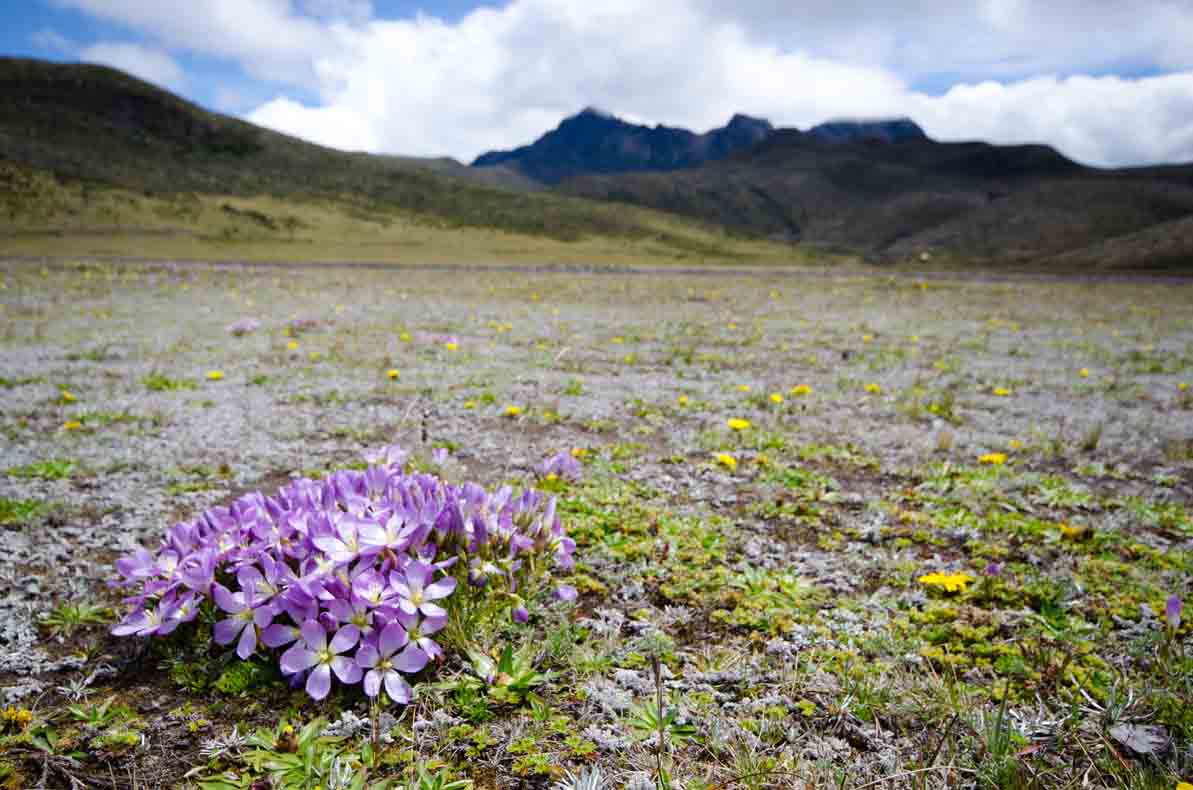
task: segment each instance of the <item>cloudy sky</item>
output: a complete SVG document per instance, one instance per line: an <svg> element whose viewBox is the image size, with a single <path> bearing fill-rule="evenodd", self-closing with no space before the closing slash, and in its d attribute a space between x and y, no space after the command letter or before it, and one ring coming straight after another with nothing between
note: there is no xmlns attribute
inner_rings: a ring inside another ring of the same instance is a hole
<svg viewBox="0 0 1193 790"><path fill-rule="evenodd" d="M897 3L844 0L289 0L19 0L0 9L0 53L113 64L210 107L330 146L379 152L471 158L483 151L526 143L588 104L640 122L709 129L740 111L803 128L830 118L908 115L936 138L1049 143L1082 162L1104 166L1193 160L1193 0L901 0Z"/></svg>

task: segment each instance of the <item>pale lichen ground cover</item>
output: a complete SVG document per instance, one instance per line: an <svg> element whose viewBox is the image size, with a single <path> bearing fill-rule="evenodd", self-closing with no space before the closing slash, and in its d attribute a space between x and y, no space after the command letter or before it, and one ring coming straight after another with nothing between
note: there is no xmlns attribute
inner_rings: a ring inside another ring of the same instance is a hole
<svg viewBox="0 0 1193 790"><path fill-rule="evenodd" d="M7 713L0 736L0 786L183 786L223 773L247 787L262 777L232 733L322 718L337 722L338 751L359 755L368 708L357 691L314 703L268 676L234 671L222 649L118 640L106 634L118 596L106 588L113 558L216 503L359 462L364 449L399 442L421 467L490 485L536 483L535 465L554 452L576 450L585 465L580 482L547 481L578 544L577 605L539 604L528 627L477 636L483 649L513 644L540 675L526 691L440 684L465 675L460 655L422 678L420 699L388 729L370 779L407 776L418 766L490 787L546 786L587 765L601 768L610 787L655 785L660 765L682 787L1069 786L1172 786L1193 776L1189 622L1167 629L1164 603L1193 593L1193 283L943 278L824 272L669 274L6 262L0 266L0 690ZM653 661L658 658L665 701L661 759ZM236 337L226 327L246 316L261 321L258 330Z"/></svg>

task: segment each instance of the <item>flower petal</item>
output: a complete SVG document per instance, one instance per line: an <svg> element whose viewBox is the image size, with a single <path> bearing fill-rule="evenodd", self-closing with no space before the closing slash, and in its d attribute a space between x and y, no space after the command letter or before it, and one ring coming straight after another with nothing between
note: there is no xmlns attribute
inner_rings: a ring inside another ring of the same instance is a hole
<svg viewBox="0 0 1193 790"><path fill-rule="evenodd" d="M343 653L356 645L360 637L360 633L357 627L353 625L345 625L337 631L330 644L330 648L333 653Z"/></svg>
<svg viewBox="0 0 1193 790"><path fill-rule="evenodd" d="M382 681L382 674L379 670L372 669L365 675L363 684L365 694L370 697L376 697L379 693Z"/></svg>
<svg viewBox="0 0 1193 790"><path fill-rule="evenodd" d="M213 598L218 607L224 611L230 613L236 613L245 608L243 602L237 599L237 597L222 585L216 583L212 585L212 592Z"/></svg>
<svg viewBox="0 0 1193 790"><path fill-rule="evenodd" d="M393 702L404 705L409 703L413 698L413 690L407 682L396 672L392 672L385 673L385 686L387 694Z"/></svg>
<svg viewBox="0 0 1193 790"><path fill-rule="evenodd" d="M246 660L252 655L256 648L257 642L257 633L255 627L250 624L243 629L237 647L237 654L242 660Z"/></svg>
<svg viewBox="0 0 1193 790"><path fill-rule="evenodd" d="M228 644L235 640L245 624L243 620L230 618L220 621L215 624L213 631L213 635L217 644L223 645Z"/></svg>
<svg viewBox="0 0 1193 790"><path fill-rule="evenodd" d="M315 700L321 700L327 696L330 690L331 683L330 674L330 669L327 665L322 664L315 669L308 678L305 687L308 694Z"/></svg>
<svg viewBox="0 0 1193 790"><path fill-rule="evenodd" d="M422 670L427 664L429 660L427 653L414 643L407 645L398 655L393 658L392 663L397 670L408 674L413 674Z"/></svg>
<svg viewBox="0 0 1193 790"><path fill-rule="evenodd" d="M375 646L367 643L361 646L358 650L355 657L356 663L363 668L370 668L375 667L380 659L380 654Z"/></svg>
<svg viewBox="0 0 1193 790"><path fill-rule="evenodd" d="M337 656L331 660L331 666L338 678L345 684L352 684L360 681L362 674L362 670L353 659L343 656Z"/></svg>
<svg viewBox="0 0 1193 790"><path fill-rule="evenodd" d="M408 643L409 639L406 631L398 622L392 622L380 633L379 646L381 654L388 656L392 655Z"/></svg>
<svg viewBox="0 0 1193 790"><path fill-rule="evenodd" d="M261 634L261 641L270 648L276 648L290 643L301 637L301 632L296 626L279 623L275 623L264 629Z"/></svg>
<svg viewBox="0 0 1193 790"><path fill-rule="evenodd" d="M305 649L300 641L283 654L280 661L280 666L285 674L294 674L306 670L318 663L319 655L314 652Z"/></svg>
<svg viewBox="0 0 1193 790"><path fill-rule="evenodd" d="M322 625L314 620L306 620L301 627L301 632L304 642L309 649L317 651L326 648L327 644L326 636L326 632Z"/></svg>
<svg viewBox="0 0 1193 790"><path fill-rule="evenodd" d="M448 576L428 586L424 592L425 598L434 600L443 598L448 596L455 590L458 580L454 577Z"/></svg>

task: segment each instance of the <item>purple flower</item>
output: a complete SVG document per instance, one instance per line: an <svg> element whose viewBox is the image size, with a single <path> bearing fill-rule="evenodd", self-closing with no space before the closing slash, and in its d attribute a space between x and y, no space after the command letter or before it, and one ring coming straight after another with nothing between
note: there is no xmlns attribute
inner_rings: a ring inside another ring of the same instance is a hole
<svg viewBox="0 0 1193 790"><path fill-rule="evenodd" d="M564 480L575 481L581 477L582 471L582 466L579 461L568 452L561 452L544 460L536 469L540 477L546 478L552 475Z"/></svg>
<svg viewBox="0 0 1193 790"><path fill-rule="evenodd" d="M396 444L386 446L374 451L367 451L364 455L365 460L371 464L401 468L409 454Z"/></svg>
<svg viewBox="0 0 1193 790"><path fill-rule="evenodd" d="M197 592L210 595L210 589L213 582L217 561L217 553L211 549L204 549L188 555L178 567L178 576L184 585Z"/></svg>
<svg viewBox="0 0 1193 790"><path fill-rule="evenodd" d="M261 324L258 320L250 317L246 317L238 320L230 324L226 327L226 331L235 336L241 336L255 331L260 328Z"/></svg>
<svg viewBox="0 0 1193 790"><path fill-rule="evenodd" d="M417 531L417 527L413 528L407 527L400 516L394 515L387 519L384 525L371 523L360 526L359 539L362 554L368 556L386 552L396 554L406 550L411 543L413 534Z"/></svg>
<svg viewBox="0 0 1193 790"><path fill-rule="evenodd" d="M420 620L419 616L399 609L397 613L397 621L405 628L411 643L424 653L430 660L440 660L443 656L442 648L429 637L446 627L447 616L427 617Z"/></svg>
<svg viewBox="0 0 1193 790"><path fill-rule="evenodd" d="M327 554L338 565L351 564L361 553L361 548L359 533L360 522L350 517L344 517L336 524L333 535L316 537L311 540L316 547Z"/></svg>
<svg viewBox="0 0 1193 790"><path fill-rule="evenodd" d="M363 634L367 636L374 631L374 616L375 608L365 599L353 593L347 599L341 598L335 598L325 603L326 610L335 618L338 623L347 623L353 625Z"/></svg>
<svg viewBox="0 0 1193 790"><path fill-rule="evenodd" d="M523 624L528 623L529 617L529 613L524 605L518 605L511 610L511 617L514 623Z"/></svg>
<svg viewBox="0 0 1193 790"><path fill-rule="evenodd" d="M263 628L270 624L274 614L272 608L267 604L255 607L253 599L246 597L246 591L231 592L218 583L212 585L213 597L218 607L232 616L216 623L212 633L217 644L223 645L237 641L237 655L242 659L246 659L255 651L257 643L257 628Z"/></svg>
<svg viewBox="0 0 1193 790"><path fill-rule="evenodd" d="M364 691L370 697L377 697L383 682L389 699L400 704L408 704L413 697L413 691L399 673L414 674L424 668L428 662L427 654L410 641L406 630L397 622L392 622L383 629L379 637L377 646L367 643L362 645L356 655L356 662L363 669L369 670L364 679Z"/></svg>
<svg viewBox="0 0 1193 790"><path fill-rule="evenodd" d="M387 605L395 594L382 574L371 568L358 575L352 582L352 593L373 607L379 607Z"/></svg>
<svg viewBox="0 0 1193 790"><path fill-rule="evenodd" d="M562 584L556 588L554 595L557 601L571 602L576 600L578 596L576 588L570 585Z"/></svg>
<svg viewBox="0 0 1193 790"><path fill-rule="evenodd" d="M178 611L178 605L173 599L163 598L154 609L139 609L112 628L111 633L117 636L135 635L139 636L164 635L171 633L183 620Z"/></svg>
<svg viewBox="0 0 1193 790"><path fill-rule="evenodd" d="M1174 631L1180 627L1182 610L1183 606L1182 601L1178 595L1174 594L1167 600L1165 612L1168 627Z"/></svg>
<svg viewBox="0 0 1193 790"><path fill-rule="evenodd" d="M430 584L434 571L434 566L415 559L407 565L404 573L395 572L390 575L391 586L400 597L399 607L409 615L419 612L428 617L446 617L446 610L432 602L448 597L454 590L457 584L455 577L447 577Z"/></svg>
<svg viewBox="0 0 1193 790"><path fill-rule="evenodd" d="M347 625L337 631L329 645L327 641L327 633L319 623L313 620L306 620L301 627L301 639L281 656L281 669L287 674L296 674L307 670L311 670L306 682L306 691L314 700L321 700L326 697L330 690L332 670L344 684L352 684L361 680L362 672L357 663L341 654L349 650L359 641L359 633L355 626Z"/></svg>
<svg viewBox="0 0 1193 790"><path fill-rule="evenodd" d="M260 560L264 573L256 567L251 565L242 567L236 574L242 590L250 591L250 598L257 602L264 602L281 593L289 581L293 580L293 574L285 563L274 560L269 554L262 554Z"/></svg>

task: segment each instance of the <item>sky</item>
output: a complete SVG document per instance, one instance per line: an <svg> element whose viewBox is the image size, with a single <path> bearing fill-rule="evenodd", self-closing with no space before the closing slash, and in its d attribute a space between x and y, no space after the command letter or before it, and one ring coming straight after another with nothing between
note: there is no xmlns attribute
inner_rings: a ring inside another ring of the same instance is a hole
<svg viewBox="0 0 1193 790"><path fill-rule="evenodd" d="M1049 144L1083 163L1109 167L1193 160L1193 0L833 0L306 0L11 0L0 7L0 54L112 65L222 112L332 147L381 153L455 157L467 162L483 151L526 144L586 106L594 106L629 120L708 130L740 112L801 128L838 118L911 117L936 139Z"/></svg>

